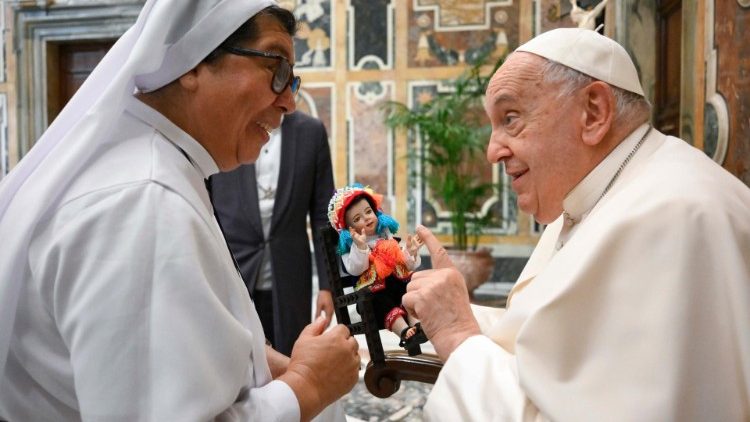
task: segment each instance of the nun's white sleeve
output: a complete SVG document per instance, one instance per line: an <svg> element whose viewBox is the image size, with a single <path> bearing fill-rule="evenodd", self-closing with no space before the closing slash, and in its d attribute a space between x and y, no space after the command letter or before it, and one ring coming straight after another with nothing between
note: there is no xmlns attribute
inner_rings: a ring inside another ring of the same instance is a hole
<svg viewBox="0 0 750 422"><path fill-rule="evenodd" d="M201 207L157 183L144 181L87 194L70 202L55 214L32 244L31 263L33 277L50 289L44 293L61 338L69 350L70 380L74 385L77 403L82 420L170 420L179 421L219 420L299 421L299 406L291 389L284 383L271 380L264 350L264 334L245 287L230 260L226 246Z"/></svg>

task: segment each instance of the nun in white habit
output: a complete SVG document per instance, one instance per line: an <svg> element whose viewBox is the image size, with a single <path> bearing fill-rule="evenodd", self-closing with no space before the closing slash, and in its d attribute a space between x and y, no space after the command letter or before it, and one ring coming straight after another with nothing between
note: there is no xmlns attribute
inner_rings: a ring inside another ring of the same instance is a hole
<svg viewBox="0 0 750 422"><path fill-rule="evenodd" d="M12 421L49 420L173 420L177 421L232 420L281 421L309 420L355 385L359 363L356 342L342 325L323 333L323 321L318 320L304 330L289 359L267 348L261 325L214 217L204 181L211 174L253 161L284 113L292 112L299 79L292 75L290 61L294 61L291 32L276 15L266 13L272 0L148 0L135 25L122 36L30 152L0 184L0 402L0 418ZM254 33L230 43L234 32L257 13Z"/></svg>

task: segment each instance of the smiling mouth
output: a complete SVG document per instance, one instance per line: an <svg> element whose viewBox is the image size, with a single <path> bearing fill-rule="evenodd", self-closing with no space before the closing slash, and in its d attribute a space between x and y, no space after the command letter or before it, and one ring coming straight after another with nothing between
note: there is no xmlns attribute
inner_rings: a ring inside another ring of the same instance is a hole
<svg viewBox="0 0 750 422"><path fill-rule="evenodd" d="M258 121L255 123L270 134L273 130L274 128L268 124Z"/></svg>

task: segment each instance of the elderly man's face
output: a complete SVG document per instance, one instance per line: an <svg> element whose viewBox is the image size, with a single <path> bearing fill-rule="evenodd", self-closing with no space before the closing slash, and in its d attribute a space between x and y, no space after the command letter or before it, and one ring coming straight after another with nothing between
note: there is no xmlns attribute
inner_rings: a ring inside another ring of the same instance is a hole
<svg viewBox="0 0 750 422"><path fill-rule="evenodd" d="M553 221L562 213L562 200L583 177L580 170L582 157L580 137L581 109L575 95L558 99L558 86L544 82L540 70L545 60L530 53L515 53L510 56L493 77L487 89L485 107L492 124L492 133L487 150L487 158L490 163L504 162L506 173L511 177L513 190L517 193L519 206L525 212L534 215L537 221L546 224Z"/></svg>
<svg viewBox="0 0 750 422"><path fill-rule="evenodd" d="M228 171L242 164L255 162L262 147L269 139L268 131L280 125L282 115L295 110L295 99L288 86L281 94L275 94L270 86L279 61L272 58L239 55L226 53L219 58L216 63L199 65L200 88L195 95L197 133L193 134L210 153L222 171ZM275 18L268 16L258 17L259 36L255 41L238 46L281 55L293 63L294 59L292 38Z"/></svg>

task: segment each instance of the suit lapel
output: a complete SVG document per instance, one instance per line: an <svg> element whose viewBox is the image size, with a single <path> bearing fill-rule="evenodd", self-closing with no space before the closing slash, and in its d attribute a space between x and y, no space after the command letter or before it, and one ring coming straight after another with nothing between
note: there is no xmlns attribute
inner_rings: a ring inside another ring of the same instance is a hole
<svg viewBox="0 0 750 422"><path fill-rule="evenodd" d="M286 115L281 130L281 152L278 181L270 232L274 233L274 227L282 220L283 214L291 201L292 185L294 178L295 164L295 158L297 151L294 127L293 115Z"/></svg>
<svg viewBox="0 0 750 422"><path fill-rule="evenodd" d="M263 231L259 208L256 173L254 164L242 166L240 171L236 173L239 179L238 182L240 190L237 192L246 192L246 195L237 195L241 198L242 204L242 208L250 223L250 225L263 239Z"/></svg>

